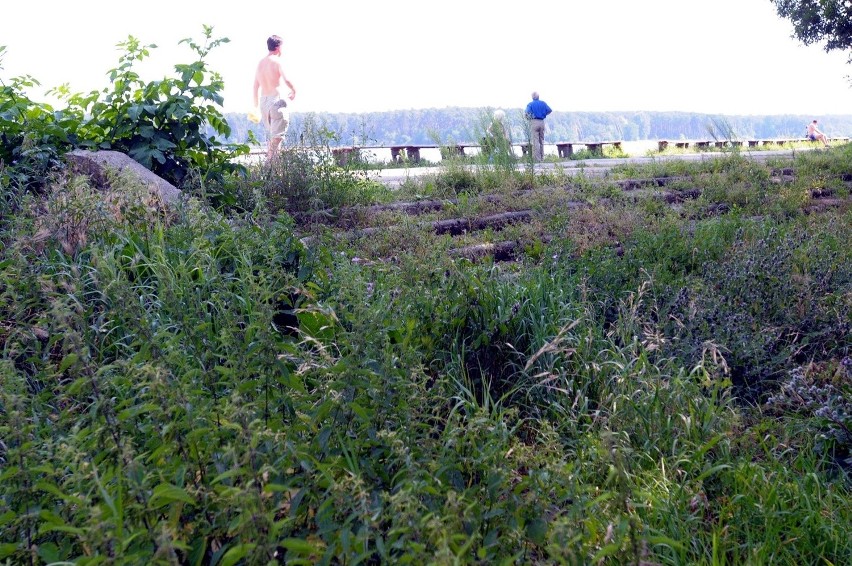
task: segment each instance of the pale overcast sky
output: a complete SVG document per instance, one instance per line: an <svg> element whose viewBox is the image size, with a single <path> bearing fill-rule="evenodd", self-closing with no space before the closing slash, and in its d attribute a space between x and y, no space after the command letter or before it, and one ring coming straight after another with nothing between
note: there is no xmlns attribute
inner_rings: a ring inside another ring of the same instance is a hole
<svg viewBox="0 0 852 566"><path fill-rule="evenodd" d="M159 45L140 72L146 81L172 74L174 64L192 62L192 52L178 41L189 36L200 41L203 23L214 27L214 36L231 39L212 52L209 65L224 77L224 112L242 112L250 109L252 80L257 61L266 53L265 39L273 33L284 37L284 66L298 93L291 111L357 112L456 106L518 108L526 104L533 89L557 111L678 111L730 114L802 114L815 116L852 113L852 99L846 53L827 53L819 46L805 47L791 37L792 24L778 17L770 0L567 0L503 3L481 0L433 0L424 3L395 0L340 0L225 2L186 0L147 0L135 3L95 0L69 2L7 3L0 19L0 45L6 45L0 80L27 73L43 83L32 96L41 101L47 88L66 83L77 93L107 87L106 73L118 63L117 43L132 35L144 43Z"/></svg>

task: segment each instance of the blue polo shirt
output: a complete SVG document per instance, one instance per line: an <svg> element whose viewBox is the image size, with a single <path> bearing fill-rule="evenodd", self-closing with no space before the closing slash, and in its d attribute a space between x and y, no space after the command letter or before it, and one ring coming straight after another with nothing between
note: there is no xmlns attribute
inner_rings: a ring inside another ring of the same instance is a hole
<svg viewBox="0 0 852 566"><path fill-rule="evenodd" d="M548 104L538 98L537 100L533 100L526 106L526 114L528 118L531 118L543 120L548 115L552 112L552 111Z"/></svg>

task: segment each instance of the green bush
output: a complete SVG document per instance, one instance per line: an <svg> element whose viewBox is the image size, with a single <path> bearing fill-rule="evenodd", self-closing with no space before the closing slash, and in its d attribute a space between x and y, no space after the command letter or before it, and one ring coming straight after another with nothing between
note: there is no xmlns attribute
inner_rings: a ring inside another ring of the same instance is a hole
<svg viewBox="0 0 852 566"><path fill-rule="evenodd" d="M0 184L3 194L0 204L0 218L19 210L19 199L28 190L41 191L48 182L50 172L61 165L61 155L72 146L68 134L56 120L52 106L31 101L24 93L25 89L37 86L38 82L30 76L14 77L7 82L0 79ZM5 47L0 44L0 71Z"/></svg>
<svg viewBox="0 0 852 566"><path fill-rule="evenodd" d="M224 143L231 130L221 112L223 82L219 74L208 69L205 59L211 50L226 42L227 38L212 39L212 27L204 26L204 44L199 44L191 39L184 40L198 57L193 63L175 65L176 77L145 83L135 71L135 65L149 56L152 45L144 45L132 36L117 45L124 50L117 67L109 71L111 87L85 94L71 93L63 86L53 91L65 100L67 107L59 110L34 102L22 95L23 88L39 84L30 77L14 78L0 89L0 125L3 131L0 149L3 175L0 179L7 185L28 188L42 186L47 171L57 166L61 155L73 148L122 151L146 167L179 187L186 185L197 174L203 182L221 182L226 174L243 170L232 157L248 153L248 146Z"/></svg>

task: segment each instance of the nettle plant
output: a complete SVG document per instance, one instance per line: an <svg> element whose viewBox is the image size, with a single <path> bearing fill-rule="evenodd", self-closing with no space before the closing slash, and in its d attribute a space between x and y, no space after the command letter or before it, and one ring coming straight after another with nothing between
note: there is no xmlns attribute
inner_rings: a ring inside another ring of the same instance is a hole
<svg viewBox="0 0 852 566"><path fill-rule="evenodd" d="M779 391L768 399L766 406L771 409L782 413L797 414L804 418L807 428L815 433L815 443L818 449L831 454L847 469L852 469L852 357L846 355L837 365L833 375L826 371L821 372L809 367L798 366L789 371L787 379L783 382Z"/></svg>

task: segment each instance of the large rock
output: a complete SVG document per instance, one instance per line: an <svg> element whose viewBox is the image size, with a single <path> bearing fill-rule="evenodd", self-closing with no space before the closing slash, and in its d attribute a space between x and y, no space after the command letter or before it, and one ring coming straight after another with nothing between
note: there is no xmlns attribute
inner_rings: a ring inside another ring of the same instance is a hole
<svg viewBox="0 0 852 566"><path fill-rule="evenodd" d="M117 151L102 151L74 150L66 154L66 159L73 170L78 173L88 176L96 187L106 188L111 186L113 180L119 176L128 172L155 193L164 204L171 204L176 202L182 197L182 192L169 182L149 170L125 154Z"/></svg>

